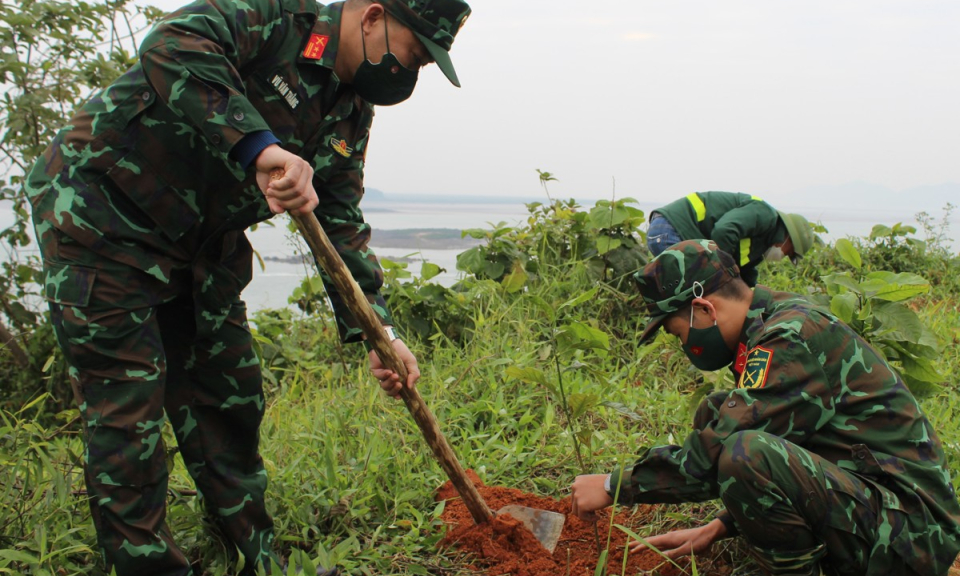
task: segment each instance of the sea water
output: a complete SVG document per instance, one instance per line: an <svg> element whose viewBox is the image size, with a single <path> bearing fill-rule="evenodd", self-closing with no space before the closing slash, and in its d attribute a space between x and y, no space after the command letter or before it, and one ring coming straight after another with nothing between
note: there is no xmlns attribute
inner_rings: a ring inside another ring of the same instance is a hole
<svg viewBox="0 0 960 576"><path fill-rule="evenodd" d="M529 212L524 202L505 200L501 203L494 201L471 203L457 203L441 201L392 202L380 201L364 206L364 217L373 229L371 246L379 257L394 260L406 260L409 272L419 275L423 260L437 265L445 270L433 280L448 286L457 280L460 274L456 269L456 256L467 248L443 249L421 249L415 246L397 247L379 244L376 231L433 228L465 229L474 228L489 229L501 222L509 226L525 225ZM286 307L291 294L312 270L309 264L271 260L277 258L288 260L297 253L292 233L287 229L288 218L278 217L271 221L274 225L262 224L248 234L254 248L266 261L263 269L255 262L253 280L242 295L250 310ZM793 209L812 221L822 223L830 231L822 236L828 243L845 236L867 236L875 224L892 225L899 222L916 226L913 214L905 214L902 209L867 208L859 207L839 208L835 206L821 210L806 208ZM0 207L0 230L14 224L14 213L8 208ZM960 236L960 216L955 214L949 223L948 236ZM636 206L647 214L658 205L641 203ZM37 254L35 243L24 250L24 254ZM589 210L593 201L580 201L581 206ZM939 221L941 213L932 212L933 219ZM960 244L955 239L951 244L956 251ZM0 259L9 258L7 254L0 252ZM782 206L785 211L792 211L790 206Z"/></svg>

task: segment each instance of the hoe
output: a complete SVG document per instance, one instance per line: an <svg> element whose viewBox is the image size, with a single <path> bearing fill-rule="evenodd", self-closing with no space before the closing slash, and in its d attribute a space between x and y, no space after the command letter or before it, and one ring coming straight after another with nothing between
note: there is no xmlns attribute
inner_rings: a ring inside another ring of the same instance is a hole
<svg viewBox="0 0 960 576"><path fill-rule="evenodd" d="M357 319L364 333L384 365L399 375L401 382L406 382L407 370L393 348L381 324L352 275L331 243L313 213L299 215L290 213L306 240L315 258L331 279L351 312ZM490 520L495 516L464 471L440 429L436 419L423 400L418 390L405 387L401 389L400 395L438 461L463 500L475 523L479 524ZM565 518L563 514L517 505L508 505L499 509L496 514L507 514L519 521L534 534L544 548L553 553L560 536ZM278 169L271 173L271 178L275 180L283 177L283 171Z"/></svg>

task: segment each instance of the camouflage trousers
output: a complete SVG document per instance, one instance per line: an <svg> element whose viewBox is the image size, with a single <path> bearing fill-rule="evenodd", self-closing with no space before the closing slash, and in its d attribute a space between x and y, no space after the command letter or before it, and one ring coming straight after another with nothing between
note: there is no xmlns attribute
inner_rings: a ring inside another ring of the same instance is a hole
<svg viewBox="0 0 960 576"><path fill-rule="evenodd" d="M118 576L180 576L192 574L188 560L173 541L165 520L168 473L162 429L169 418L181 455L208 513L245 559L246 574L272 557L273 522L265 508L266 474L258 452L259 428L265 408L258 357L254 351L243 302L236 300L221 327L211 334L197 335L189 277L164 284L146 273L100 257L47 228L40 236L47 280L45 288L58 341L68 362L71 382L84 425L84 469L91 513L108 573L113 568Z"/></svg>
<svg viewBox="0 0 960 576"><path fill-rule="evenodd" d="M749 545L753 558L767 573L778 575L804 575L855 576L889 574L908 576L918 574L885 545L895 527L904 525L903 510L885 508L881 487L846 471L813 453L780 437L756 431L744 431L731 436L725 443L718 465L718 480L721 498L741 534Z"/></svg>

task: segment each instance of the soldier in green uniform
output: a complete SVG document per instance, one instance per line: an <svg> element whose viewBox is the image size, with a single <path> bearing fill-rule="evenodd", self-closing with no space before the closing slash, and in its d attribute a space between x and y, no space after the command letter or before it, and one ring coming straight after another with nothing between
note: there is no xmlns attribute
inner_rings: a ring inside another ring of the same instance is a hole
<svg viewBox="0 0 960 576"><path fill-rule="evenodd" d="M212 518L245 559L245 575L277 558L272 550L273 523L265 508L266 475L258 450L258 431L264 408L261 375L240 293L252 276L252 250L243 230L282 211L314 212L386 327L392 323L380 290L383 273L367 245L371 232L360 211L365 153L375 105L395 105L411 95L421 67L434 61L453 84L460 86L448 52L470 9L463 0L354 0L326 5L310 0L210 0L191 3L160 22L143 41L137 64L82 107L28 174L26 185L45 268L45 293L84 424L84 465L92 515L106 565L120 576L183 576L192 572L165 524L167 476L161 430L166 417L172 423L182 457ZM396 395L402 385L412 386L419 375L416 359L399 338L393 341L411 376L404 384L371 353L371 369L389 394ZM335 291L328 287L343 341L360 342L363 334ZM269 181L274 169L284 170L282 179Z"/></svg>
<svg viewBox="0 0 960 576"><path fill-rule="evenodd" d="M700 192L693 193L651 212L647 241L648 248L654 256L681 240L705 239L712 240L724 251L733 256L740 269L741 278L751 287L757 284L758 275L757 266L765 260L778 260L786 256L794 262L808 251L813 243L813 236L808 221L800 215L780 212L758 197L740 193L724 192Z"/></svg>
<svg viewBox="0 0 960 576"><path fill-rule="evenodd" d="M691 363L703 370L716 370L732 364L738 375L736 390L713 393L702 402L694 418L694 429L681 444L646 448L632 466L609 474L578 476L573 485L573 511L585 519L616 501L622 504L691 502L720 498L726 509L705 526L652 537L648 542L672 558L705 551L717 540L741 534L756 561L768 574L860 576L944 576L960 550L960 508L938 436L896 371L889 366L883 356L830 313L795 294L775 292L761 285L752 290L741 279L733 259L708 240L683 241L666 250L636 275L640 294L652 319L640 339L650 339L660 327L680 340Z"/></svg>

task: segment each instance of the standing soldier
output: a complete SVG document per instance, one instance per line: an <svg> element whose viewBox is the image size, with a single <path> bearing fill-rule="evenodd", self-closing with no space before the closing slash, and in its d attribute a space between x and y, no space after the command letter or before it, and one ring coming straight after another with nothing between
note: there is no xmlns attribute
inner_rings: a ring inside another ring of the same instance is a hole
<svg viewBox="0 0 960 576"><path fill-rule="evenodd" d="M751 288L757 284L758 272L756 268L763 260L778 260L786 256L794 262L809 250L813 243L813 236L808 221L800 215L780 212L756 196L729 192L701 192L690 194L652 212L646 244L655 257L672 245L683 240L705 239L714 241L720 249L733 256L740 269L741 277Z"/></svg>
<svg viewBox="0 0 960 576"><path fill-rule="evenodd" d="M375 105L395 105L411 95L421 67L434 61L452 83L459 86L448 52L470 9L463 0L349 0L324 6L312 0L206 0L190 4L159 23L140 46L140 62L82 107L29 173L26 184L44 262L46 294L59 343L70 366L70 378L85 427L85 477L99 543L108 568L121 576L179 576L191 574L189 563L173 541L165 522L166 469L161 434L165 413L172 423L182 457L212 517L244 557L246 575L277 558L272 550L273 523L265 508L266 475L258 450L258 429L265 409L261 375L240 293L252 274L252 250L243 230L281 212L315 213L384 324L392 323L379 291L383 274L367 244L371 233L359 209L365 153ZM334 290L328 288L343 341L361 341L361 330ZM402 383L370 353L371 368L386 392L396 396ZM400 339L393 343L411 374L405 385L412 386L419 375L416 360ZM282 168L283 178L270 183L269 173Z"/></svg>
<svg viewBox="0 0 960 576"><path fill-rule="evenodd" d="M651 338L660 326L679 339L692 363L703 370L717 370L732 363L739 376L736 390L711 394L699 407L692 431L681 444L646 449L632 467L607 474L579 476L573 485L573 511L586 520L616 500L622 504L687 502L721 498L727 510L702 527L655 536L647 541L671 558L706 551L716 540L741 534L756 561L768 574L855 576L944 576L960 550L960 509L938 435L901 379L878 352L827 311L800 297L758 286L752 292L740 278L734 261L711 241L683 241L665 251L635 276L651 319L640 340Z"/></svg>

